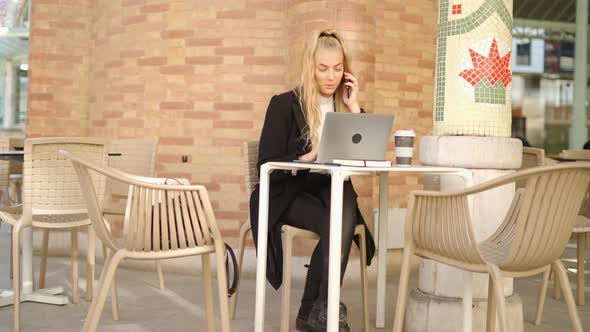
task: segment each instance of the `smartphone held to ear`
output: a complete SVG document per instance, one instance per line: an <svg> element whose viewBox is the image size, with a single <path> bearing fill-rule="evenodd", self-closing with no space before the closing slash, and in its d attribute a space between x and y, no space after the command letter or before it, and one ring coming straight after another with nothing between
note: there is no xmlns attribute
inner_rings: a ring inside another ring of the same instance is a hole
<svg viewBox="0 0 590 332"><path fill-rule="evenodd" d="M346 85L344 85L346 92L347 99L348 98L350 98L351 88L350 86ZM350 80L349 79L345 79L345 83L350 82Z"/></svg>

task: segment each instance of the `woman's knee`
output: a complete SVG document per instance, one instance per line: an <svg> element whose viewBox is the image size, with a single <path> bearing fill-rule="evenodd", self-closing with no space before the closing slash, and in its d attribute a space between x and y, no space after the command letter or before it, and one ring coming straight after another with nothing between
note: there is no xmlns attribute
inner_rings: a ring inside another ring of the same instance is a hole
<svg viewBox="0 0 590 332"><path fill-rule="evenodd" d="M343 199L346 200L356 200L357 196L352 183L349 179L349 181L345 181L343 187Z"/></svg>
<svg viewBox="0 0 590 332"><path fill-rule="evenodd" d="M358 219L357 213L358 209L356 194L352 191L345 194L343 198L343 227L355 227Z"/></svg>

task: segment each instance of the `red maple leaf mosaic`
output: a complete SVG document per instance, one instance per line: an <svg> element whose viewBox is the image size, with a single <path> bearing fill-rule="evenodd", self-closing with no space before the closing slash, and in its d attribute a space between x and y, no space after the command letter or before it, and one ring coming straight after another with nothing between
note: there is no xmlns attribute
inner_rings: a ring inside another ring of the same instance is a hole
<svg viewBox="0 0 590 332"><path fill-rule="evenodd" d="M484 78L488 79L492 86L494 86L498 80L501 80L505 88L511 81L512 75L510 67L510 63L511 51L509 51L502 57L500 57L496 40L494 38L487 58L471 49L469 49L470 56L473 64L473 69L464 70L458 75L466 80L473 86L477 84Z"/></svg>

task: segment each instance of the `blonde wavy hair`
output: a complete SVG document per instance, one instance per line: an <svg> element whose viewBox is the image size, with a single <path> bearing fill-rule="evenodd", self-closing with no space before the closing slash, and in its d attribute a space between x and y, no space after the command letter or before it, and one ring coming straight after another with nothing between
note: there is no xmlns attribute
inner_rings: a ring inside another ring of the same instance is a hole
<svg viewBox="0 0 590 332"><path fill-rule="evenodd" d="M346 50L341 36L335 30L324 30L313 33L310 39L307 43L303 54L301 75L299 83L295 90L307 122L307 127L303 134L307 144L316 147L319 142L320 137L317 131L320 121L319 99L320 95L318 86L315 77L315 65L314 56L318 50L331 49L337 50L343 57L343 72L352 73ZM343 90L340 83L335 93L335 99L334 103L336 112L344 112L349 111L343 101Z"/></svg>

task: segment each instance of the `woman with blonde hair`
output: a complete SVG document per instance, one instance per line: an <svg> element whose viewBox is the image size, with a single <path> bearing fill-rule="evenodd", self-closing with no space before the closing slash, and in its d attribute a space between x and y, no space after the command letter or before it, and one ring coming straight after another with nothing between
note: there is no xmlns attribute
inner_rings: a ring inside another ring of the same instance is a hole
<svg viewBox="0 0 590 332"><path fill-rule="evenodd" d="M267 110L259 144L258 169L264 163L272 161L291 161L296 160L313 161L317 158L320 136L326 112L343 112L362 113L358 100L359 89L357 79L352 75L349 60L342 39L336 31L326 30L314 34L308 43L304 52L300 82L295 89L272 97ZM282 251L280 230L283 224L309 230L319 235L320 239L312 255L308 269L305 287L296 323L297 329L301 331L326 331L330 208L331 181L328 175L318 173L298 172L295 176L289 172L273 172L270 178L269 226L267 279L276 290L280 287L282 279ZM342 223L341 281L345 271L356 225L365 223L357 204L357 195L350 180L344 183ZM257 185L250 198L251 221L255 238L257 233L259 189ZM346 319L346 306L340 305L340 331L350 331ZM367 229L367 260L370 264L374 251L374 242Z"/></svg>

